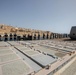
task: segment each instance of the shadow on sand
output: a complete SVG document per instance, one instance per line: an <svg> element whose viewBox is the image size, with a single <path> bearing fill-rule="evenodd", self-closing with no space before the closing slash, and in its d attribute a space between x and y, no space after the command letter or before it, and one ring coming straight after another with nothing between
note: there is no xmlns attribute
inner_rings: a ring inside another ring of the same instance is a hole
<svg viewBox="0 0 76 75"><path fill-rule="evenodd" d="M76 41L76 39L72 39L68 38L70 39L63 39L63 41Z"/></svg>

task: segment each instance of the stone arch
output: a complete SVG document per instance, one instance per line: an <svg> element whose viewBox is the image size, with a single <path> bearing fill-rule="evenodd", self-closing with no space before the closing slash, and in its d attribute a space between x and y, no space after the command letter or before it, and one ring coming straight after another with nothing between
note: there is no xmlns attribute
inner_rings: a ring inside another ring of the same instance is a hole
<svg viewBox="0 0 76 75"><path fill-rule="evenodd" d="M43 39L45 39L45 34L43 32Z"/></svg>
<svg viewBox="0 0 76 75"><path fill-rule="evenodd" d="M16 33L12 36L14 36L14 40L17 40L17 34Z"/></svg>
<svg viewBox="0 0 76 75"><path fill-rule="evenodd" d="M0 40L1 42L1 37L2 37L0 34Z"/></svg>
<svg viewBox="0 0 76 75"><path fill-rule="evenodd" d="M40 34L38 32L38 40L40 40Z"/></svg>
<svg viewBox="0 0 76 75"><path fill-rule="evenodd" d="M34 40L36 40L36 34L34 34Z"/></svg>
<svg viewBox="0 0 76 75"><path fill-rule="evenodd" d="M23 40L26 40L26 34L23 35Z"/></svg>
<svg viewBox="0 0 76 75"><path fill-rule="evenodd" d="M9 36L10 36L10 41L13 40L13 36L11 32Z"/></svg>
<svg viewBox="0 0 76 75"><path fill-rule="evenodd" d="M8 34L6 32L4 35L4 41L8 41Z"/></svg>

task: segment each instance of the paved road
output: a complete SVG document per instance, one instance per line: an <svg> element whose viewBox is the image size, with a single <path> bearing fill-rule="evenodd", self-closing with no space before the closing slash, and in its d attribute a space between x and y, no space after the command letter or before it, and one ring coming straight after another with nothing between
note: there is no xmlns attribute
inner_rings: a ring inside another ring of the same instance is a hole
<svg viewBox="0 0 76 75"><path fill-rule="evenodd" d="M76 75L76 60L64 71L63 72L61 75Z"/></svg>

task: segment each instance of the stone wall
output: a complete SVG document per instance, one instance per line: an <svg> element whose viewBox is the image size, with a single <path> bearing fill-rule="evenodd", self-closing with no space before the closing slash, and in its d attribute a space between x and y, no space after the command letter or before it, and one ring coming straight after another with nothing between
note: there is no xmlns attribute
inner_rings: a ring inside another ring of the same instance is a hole
<svg viewBox="0 0 76 75"><path fill-rule="evenodd" d="M16 34L17 38L17 41L19 36L20 40L25 40L23 39L27 40L31 39L32 40L39 40L48 39L52 39L63 38L63 34L54 33L49 31L36 30L32 29L20 28L6 25L2 24L0 24L0 37L1 35L0 39L3 40L6 38L7 38L8 41L10 38L10 34L12 34L12 40L14 38L14 34ZM22 36L27 36L25 37ZM8 36L6 36L6 35L7 35ZM64 38L65 38L65 37L64 36Z"/></svg>

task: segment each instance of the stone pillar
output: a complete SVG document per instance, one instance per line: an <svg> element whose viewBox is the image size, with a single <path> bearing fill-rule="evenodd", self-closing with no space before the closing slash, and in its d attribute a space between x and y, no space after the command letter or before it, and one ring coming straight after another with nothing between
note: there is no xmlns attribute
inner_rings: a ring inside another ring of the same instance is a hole
<svg viewBox="0 0 76 75"><path fill-rule="evenodd" d="M52 39L51 35L52 36L50 33L50 39Z"/></svg>
<svg viewBox="0 0 76 75"><path fill-rule="evenodd" d="M59 39L59 35L58 33L58 37Z"/></svg>
<svg viewBox="0 0 76 75"><path fill-rule="evenodd" d="M53 33L50 35L51 39L54 39L54 33Z"/></svg>
<svg viewBox="0 0 76 75"><path fill-rule="evenodd" d="M38 40L40 40L40 34L38 32Z"/></svg>
<svg viewBox="0 0 76 75"><path fill-rule="evenodd" d="M17 34L12 35L14 36L14 41L17 40Z"/></svg>
<svg viewBox="0 0 76 75"><path fill-rule="evenodd" d="M6 32L4 35L4 41L8 41L8 34Z"/></svg>
<svg viewBox="0 0 76 75"><path fill-rule="evenodd" d="M17 37L18 42L19 41L21 40L21 36L19 34Z"/></svg>
<svg viewBox="0 0 76 75"><path fill-rule="evenodd" d="M26 40L26 35L27 34L23 35L23 40Z"/></svg>
<svg viewBox="0 0 76 75"><path fill-rule="evenodd" d="M1 34L0 36L0 42L1 40Z"/></svg>
<svg viewBox="0 0 76 75"><path fill-rule="evenodd" d="M28 34L27 40L32 40L32 35Z"/></svg>
<svg viewBox="0 0 76 75"><path fill-rule="evenodd" d="M30 34L32 35L32 40L34 40L34 33Z"/></svg>
<svg viewBox="0 0 76 75"><path fill-rule="evenodd" d="M59 34L59 38L61 38L61 34Z"/></svg>
<svg viewBox="0 0 76 75"><path fill-rule="evenodd" d="M41 32L40 36L40 40L43 40L43 34Z"/></svg>
<svg viewBox="0 0 76 75"><path fill-rule="evenodd" d="M36 40L36 34L34 34L34 40Z"/></svg>
<svg viewBox="0 0 76 75"><path fill-rule="evenodd" d="M13 35L11 33L9 36L10 39L8 40L12 41L13 39Z"/></svg>
<svg viewBox="0 0 76 75"><path fill-rule="evenodd" d="M58 39L58 34L56 34L56 38Z"/></svg>
<svg viewBox="0 0 76 75"><path fill-rule="evenodd" d="M49 37L48 32L47 34L47 40Z"/></svg>
<svg viewBox="0 0 76 75"><path fill-rule="evenodd" d="M56 32L54 35L54 36L56 40Z"/></svg>
<svg viewBox="0 0 76 75"><path fill-rule="evenodd" d="M43 32L43 39L45 39L45 34Z"/></svg>
<svg viewBox="0 0 76 75"><path fill-rule="evenodd" d="M28 33L27 40L30 40L29 36L30 36Z"/></svg>
<svg viewBox="0 0 76 75"><path fill-rule="evenodd" d="M53 39L55 39L55 33L53 33Z"/></svg>

